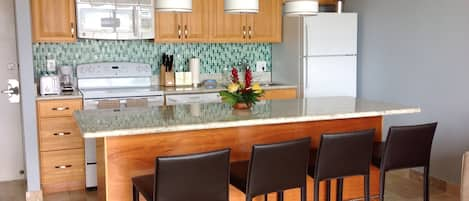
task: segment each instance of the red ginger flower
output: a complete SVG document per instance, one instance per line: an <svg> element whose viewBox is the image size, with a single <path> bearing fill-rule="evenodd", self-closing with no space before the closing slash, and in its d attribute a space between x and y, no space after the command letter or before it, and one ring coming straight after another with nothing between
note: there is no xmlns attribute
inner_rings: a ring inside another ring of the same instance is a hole
<svg viewBox="0 0 469 201"><path fill-rule="evenodd" d="M247 89L251 87L252 77L252 73L250 69L248 69L250 68L246 69L245 80L245 86L246 84L245 88Z"/></svg>
<svg viewBox="0 0 469 201"><path fill-rule="evenodd" d="M238 71L235 67L233 67L231 72L232 74L232 81L233 83L237 83L239 82L239 78Z"/></svg>

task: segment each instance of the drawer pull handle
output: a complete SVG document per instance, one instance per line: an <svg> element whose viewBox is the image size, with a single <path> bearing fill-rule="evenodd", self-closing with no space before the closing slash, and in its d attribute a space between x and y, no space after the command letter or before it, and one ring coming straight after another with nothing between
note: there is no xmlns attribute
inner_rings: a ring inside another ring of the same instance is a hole
<svg viewBox="0 0 469 201"><path fill-rule="evenodd" d="M56 108L52 108L53 111L65 111L71 109L68 107L58 107Z"/></svg>
<svg viewBox="0 0 469 201"><path fill-rule="evenodd" d="M56 169L65 169L70 168L73 166L71 165L61 165L59 166L55 166Z"/></svg>
<svg viewBox="0 0 469 201"><path fill-rule="evenodd" d="M66 136L71 135L71 132L57 132L59 133L55 133L52 135L57 136Z"/></svg>

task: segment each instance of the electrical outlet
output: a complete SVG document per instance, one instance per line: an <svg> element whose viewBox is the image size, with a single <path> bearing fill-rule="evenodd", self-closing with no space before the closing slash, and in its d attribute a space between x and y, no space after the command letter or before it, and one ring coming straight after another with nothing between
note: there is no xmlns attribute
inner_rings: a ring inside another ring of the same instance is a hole
<svg viewBox="0 0 469 201"><path fill-rule="evenodd" d="M257 61L256 64L256 72L266 72L267 68L267 62L265 61Z"/></svg>

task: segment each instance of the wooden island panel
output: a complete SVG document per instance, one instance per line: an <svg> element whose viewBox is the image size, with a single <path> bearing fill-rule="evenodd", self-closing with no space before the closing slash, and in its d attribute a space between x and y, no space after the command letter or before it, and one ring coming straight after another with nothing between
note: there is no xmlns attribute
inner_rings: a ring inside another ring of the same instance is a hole
<svg viewBox="0 0 469 201"><path fill-rule="evenodd" d="M114 137L109 137L98 139L98 182L99 196L102 200L107 196L107 200L118 201L132 201L131 190L131 177L153 173L155 157L205 152L221 149L228 147L232 148L231 161L246 160L250 158L250 152L253 144L275 143L310 136L312 140L312 147L317 148L320 141L321 134L327 133L346 132L376 128L375 141L381 141L382 116L374 117L309 122L242 127L180 132ZM363 177L351 177L345 179L344 194L344 200L363 197ZM371 167L371 195L378 195L379 169ZM239 201L244 200L244 194L232 187L230 187L230 201ZM299 200L299 189L286 192L285 201ZM308 200L312 200L312 179L308 177ZM320 200L325 200L323 192ZM333 181L333 196L335 186ZM257 200L264 200L260 196ZM321 188L324 193L326 188Z"/></svg>

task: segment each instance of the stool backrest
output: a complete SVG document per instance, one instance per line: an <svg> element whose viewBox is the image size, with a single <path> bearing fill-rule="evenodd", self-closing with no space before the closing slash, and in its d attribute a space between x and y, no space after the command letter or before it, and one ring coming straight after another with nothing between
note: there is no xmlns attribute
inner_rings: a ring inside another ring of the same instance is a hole
<svg viewBox="0 0 469 201"><path fill-rule="evenodd" d="M154 201L229 201L229 167L230 149L225 149L220 151L172 157L157 157L156 164L154 197Z"/></svg>
<svg viewBox="0 0 469 201"><path fill-rule="evenodd" d="M322 135L319 149L317 153L314 178L320 181L326 179L341 178L347 176L364 175L368 175L372 156L373 141L375 130L370 130L346 133L328 134Z"/></svg>
<svg viewBox="0 0 469 201"><path fill-rule="evenodd" d="M431 149L434 136L437 125L437 122L428 124L409 126L398 126L390 127L382 157L381 168L384 171L396 169L418 167L428 166L430 162Z"/></svg>
<svg viewBox="0 0 469 201"><path fill-rule="evenodd" d="M463 157L462 164L461 184L461 197L460 201L469 201L469 152L466 152Z"/></svg>
<svg viewBox="0 0 469 201"><path fill-rule="evenodd" d="M273 144L259 145L253 145L251 159L249 163L246 194L253 197L259 195L271 192L300 187L306 185L307 169L311 139L309 138L304 138L302 139Z"/></svg>

